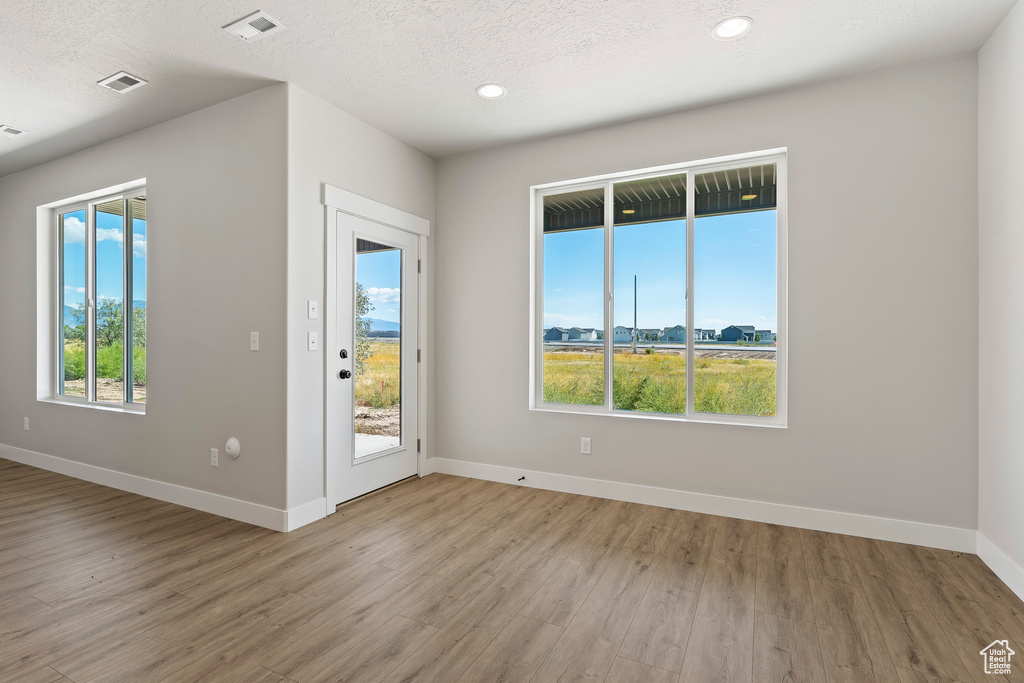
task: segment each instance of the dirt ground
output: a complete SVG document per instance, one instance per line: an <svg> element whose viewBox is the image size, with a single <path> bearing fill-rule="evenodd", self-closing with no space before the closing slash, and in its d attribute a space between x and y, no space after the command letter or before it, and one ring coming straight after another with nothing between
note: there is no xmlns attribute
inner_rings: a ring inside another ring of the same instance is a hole
<svg viewBox="0 0 1024 683"><path fill-rule="evenodd" d="M97 400L101 402L116 403L121 403L123 399L123 385L121 380L97 378ZM85 396L85 379L65 381L65 395L76 396ZM146 397L146 385L133 385L133 401L137 403L145 403Z"/></svg>
<svg viewBox="0 0 1024 683"><path fill-rule="evenodd" d="M363 406L355 406L355 431L358 433L400 437L400 407L396 405L390 408L375 408Z"/></svg>

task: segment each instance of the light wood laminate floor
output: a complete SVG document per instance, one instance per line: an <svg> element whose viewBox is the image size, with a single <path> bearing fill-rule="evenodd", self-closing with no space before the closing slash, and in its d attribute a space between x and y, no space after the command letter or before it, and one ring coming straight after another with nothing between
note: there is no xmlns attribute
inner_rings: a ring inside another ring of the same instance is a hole
<svg viewBox="0 0 1024 683"><path fill-rule="evenodd" d="M1024 605L973 555L931 549L440 475L405 482L340 508L336 515L286 535L0 460L0 680L24 682L151 681L301 682L306 681L437 681L442 683L508 681L712 682L717 681L980 683L1011 679L984 675L979 650L991 641L1006 638L1020 654L1012 680L1024 680Z"/></svg>

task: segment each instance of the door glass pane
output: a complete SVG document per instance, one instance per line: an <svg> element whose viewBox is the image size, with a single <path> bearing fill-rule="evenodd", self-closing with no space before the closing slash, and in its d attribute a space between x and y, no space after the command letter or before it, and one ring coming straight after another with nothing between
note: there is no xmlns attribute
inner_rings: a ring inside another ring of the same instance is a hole
<svg viewBox="0 0 1024 683"><path fill-rule="evenodd" d="M696 411L707 413L774 416L776 408L777 259L776 164L766 164L698 174L695 178L696 206L694 245L694 309L696 325L703 336L695 351L694 399Z"/></svg>
<svg viewBox="0 0 1024 683"><path fill-rule="evenodd" d="M354 376L355 408L355 454L358 459L401 445L401 361L403 342L401 325L402 315L402 252L400 248L357 238L356 243L355 276L356 303Z"/></svg>
<svg viewBox="0 0 1024 683"><path fill-rule="evenodd" d="M96 360L96 399L101 402L124 403L124 355L123 351L124 329L124 223L124 200L118 199L98 205L95 210L96 232L95 262L96 290L95 356Z"/></svg>
<svg viewBox="0 0 1024 683"><path fill-rule="evenodd" d="M131 398L134 403L146 403L146 322L147 300L146 277L147 253L147 230L146 197L140 197L129 200L132 218L132 308L131 328L132 350L132 370L133 382Z"/></svg>
<svg viewBox="0 0 1024 683"><path fill-rule="evenodd" d="M619 183L614 186L614 331L615 353L613 359L614 409L621 410L683 415L686 411L686 317L686 174L676 175Z"/></svg>
<svg viewBox="0 0 1024 683"><path fill-rule="evenodd" d="M63 335L63 349L61 360L60 392L64 395L85 397L86 357L86 251L85 243L86 233L86 214L85 209L60 215L60 250L63 306L61 312Z"/></svg>
<svg viewBox="0 0 1024 683"><path fill-rule="evenodd" d="M604 404L604 188L544 196L543 261L543 302L542 349L543 400L550 403L596 405Z"/></svg>

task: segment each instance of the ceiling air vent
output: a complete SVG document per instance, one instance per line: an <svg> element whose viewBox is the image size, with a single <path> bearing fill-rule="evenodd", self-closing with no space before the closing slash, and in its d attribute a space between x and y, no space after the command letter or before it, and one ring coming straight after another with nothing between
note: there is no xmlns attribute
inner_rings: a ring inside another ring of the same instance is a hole
<svg viewBox="0 0 1024 683"><path fill-rule="evenodd" d="M146 85L148 81L123 71L119 72L97 82L101 86L123 93L133 90Z"/></svg>
<svg viewBox="0 0 1024 683"><path fill-rule="evenodd" d="M262 11L258 11L222 28L230 33L246 41L252 41L271 34L282 31L286 28L278 21Z"/></svg>
<svg viewBox="0 0 1024 683"><path fill-rule="evenodd" d="M0 134L9 137L17 137L25 133L25 131L20 129L15 128L11 126L5 125L0 125Z"/></svg>

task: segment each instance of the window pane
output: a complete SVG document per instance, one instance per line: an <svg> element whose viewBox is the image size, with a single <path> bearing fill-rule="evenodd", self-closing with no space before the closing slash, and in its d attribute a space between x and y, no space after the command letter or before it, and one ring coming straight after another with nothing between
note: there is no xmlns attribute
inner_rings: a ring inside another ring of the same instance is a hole
<svg viewBox="0 0 1024 683"><path fill-rule="evenodd" d="M98 205L95 212L96 228L95 262L96 284L95 358L96 366L96 399L101 402L124 403L124 295L124 201L120 199Z"/></svg>
<svg viewBox="0 0 1024 683"><path fill-rule="evenodd" d="M63 304L61 312L63 346L61 359L60 394L85 397L86 357L85 339L86 335L86 216L85 209L60 215L60 247L62 298Z"/></svg>
<svg viewBox="0 0 1024 683"><path fill-rule="evenodd" d="M355 279L356 297L354 390L355 456L361 458L401 445L401 359L403 343L401 326L402 298L402 249L364 239L356 239Z"/></svg>
<svg viewBox="0 0 1024 683"><path fill-rule="evenodd" d="M698 174L695 179L696 205L694 244L694 299L695 327L700 328L702 341L695 348L694 398L696 411L708 413L773 416L776 410L776 371L775 334L777 330L776 169L774 163Z"/></svg>
<svg viewBox="0 0 1024 683"><path fill-rule="evenodd" d="M551 403L595 405L604 404L604 189L597 188L544 197L542 337L543 401Z"/></svg>
<svg viewBox="0 0 1024 683"><path fill-rule="evenodd" d="M614 332L615 352L613 363L614 409L621 410L683 415L686 411L686 174L677 175L620 183L614 185Z"/></svg>
<svg viewBox="0 0 1024 683"><path fill-rule="evenodd" d="M132 314L131 323L133 387L131 396L133 402L145 404L146 400L146 323L147 301L146 278L147 250L147 230L146 201L145 196L129 200L132 218Z"/></svg>

